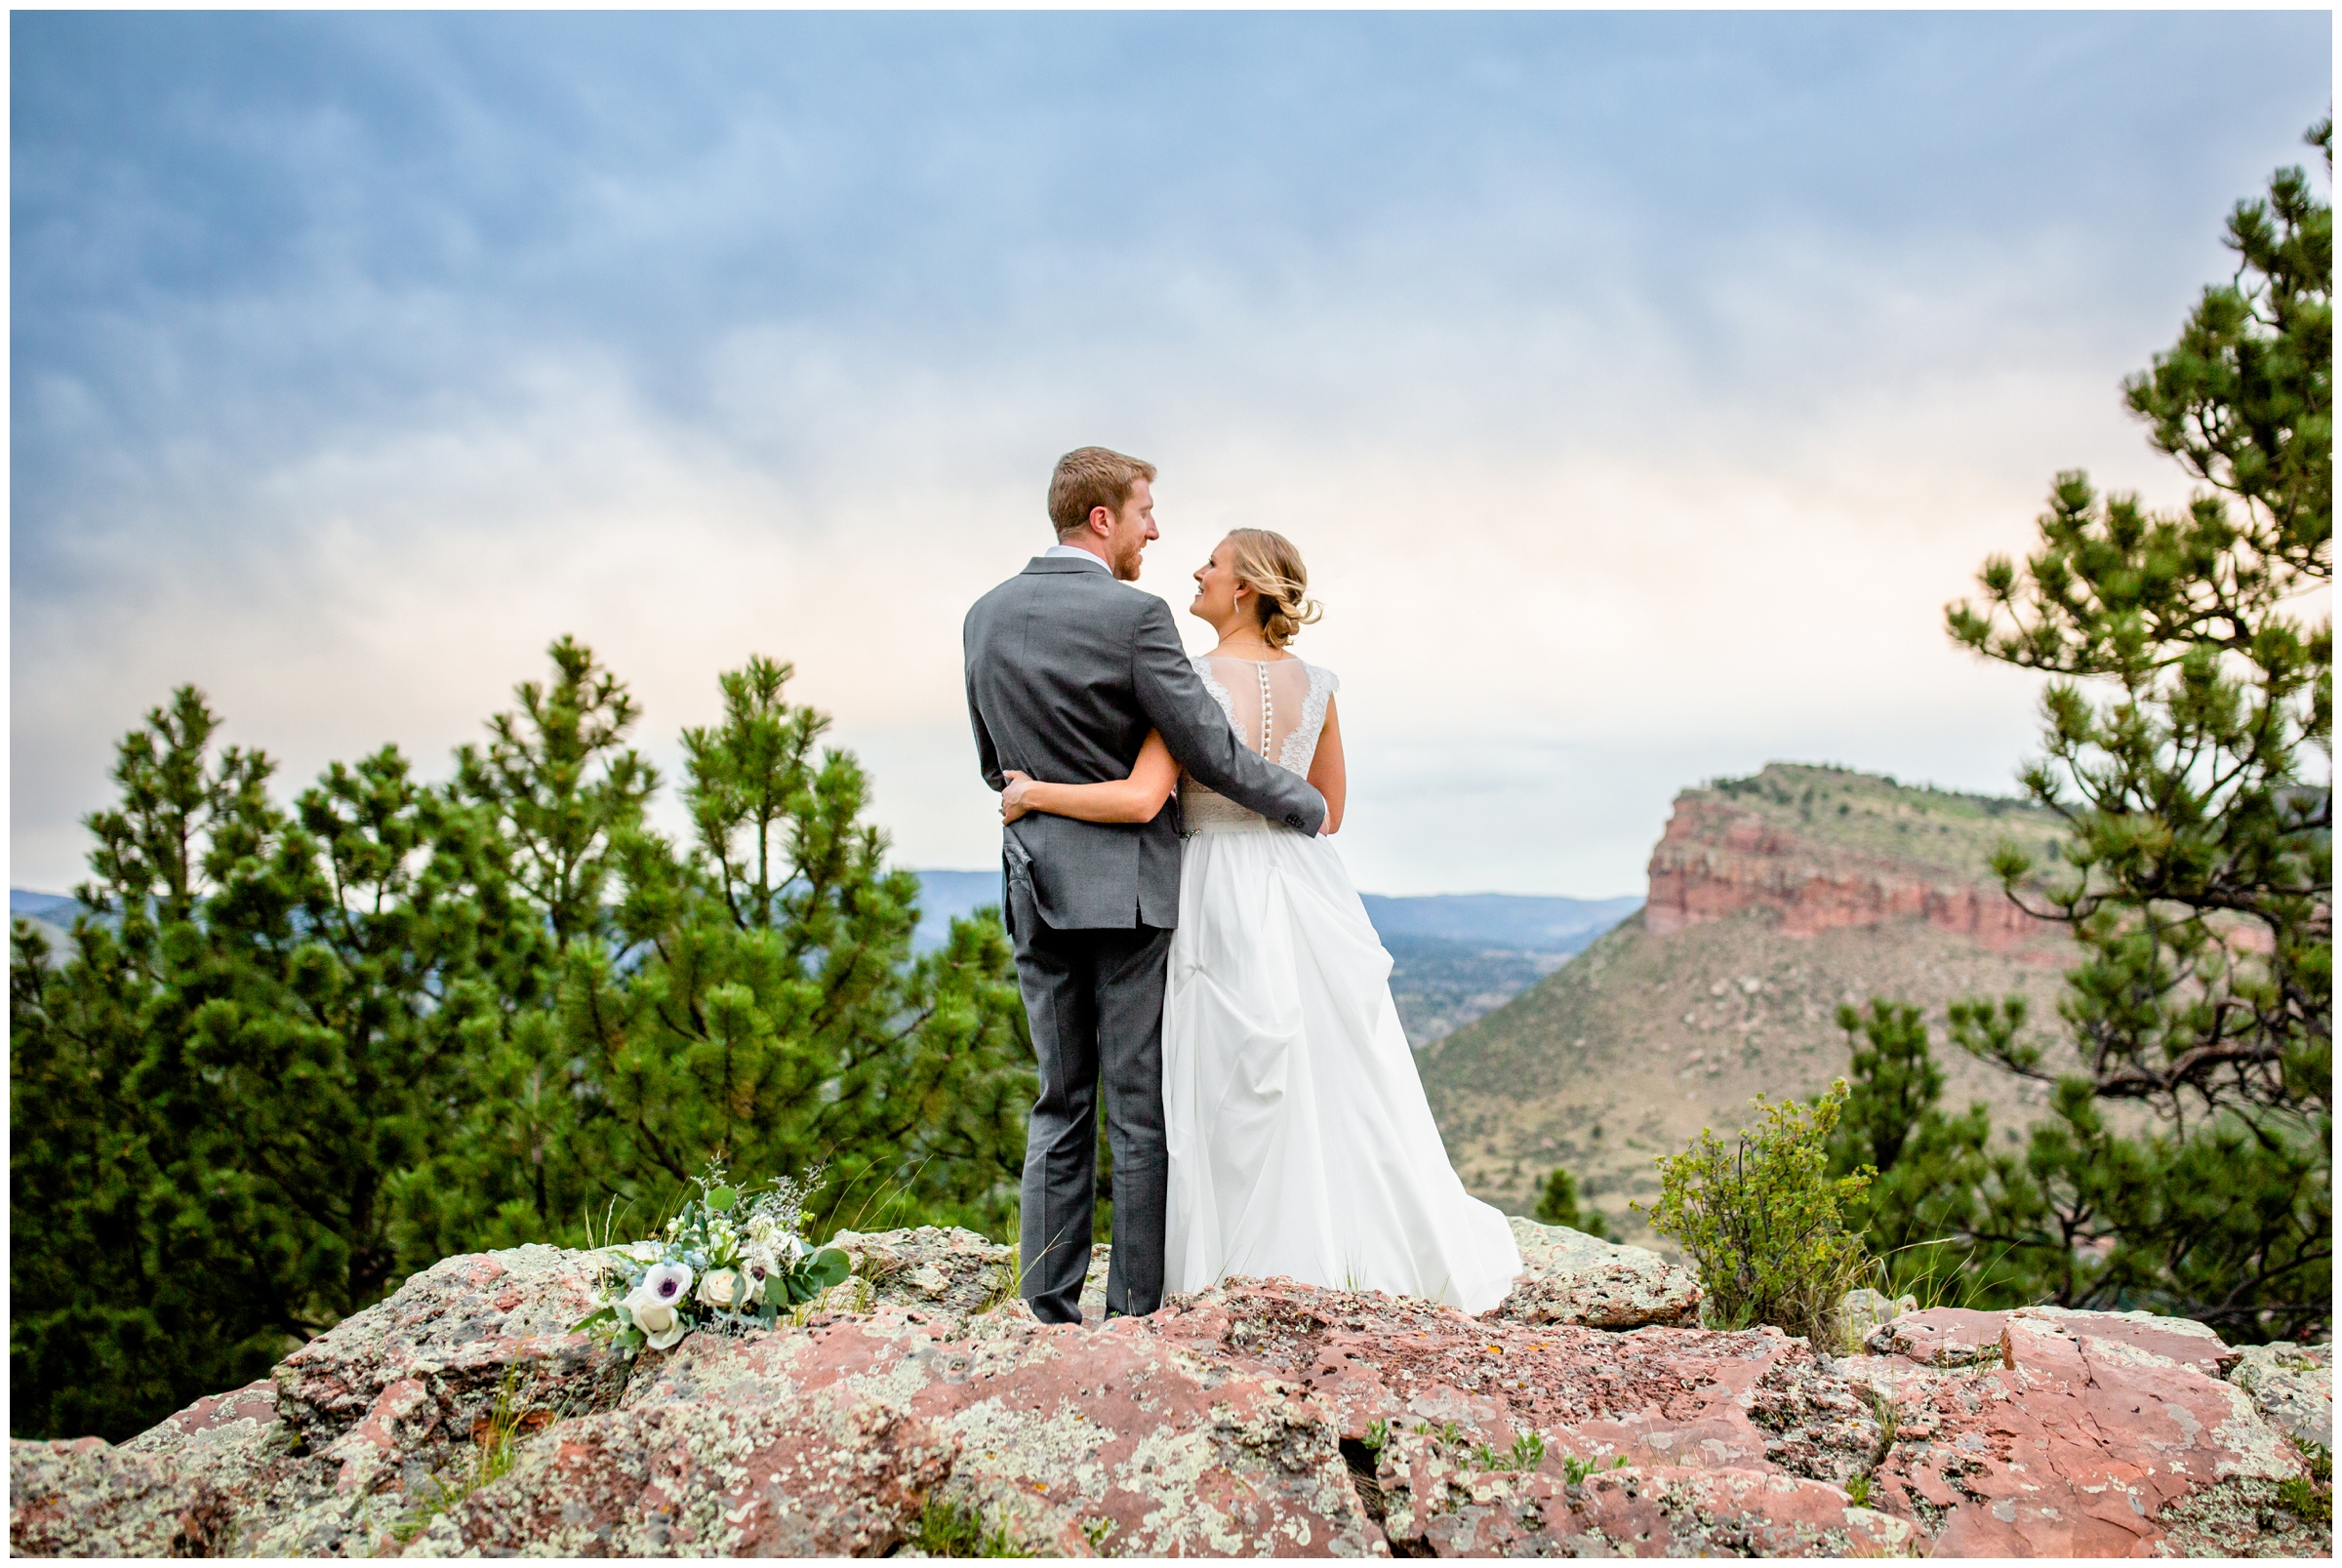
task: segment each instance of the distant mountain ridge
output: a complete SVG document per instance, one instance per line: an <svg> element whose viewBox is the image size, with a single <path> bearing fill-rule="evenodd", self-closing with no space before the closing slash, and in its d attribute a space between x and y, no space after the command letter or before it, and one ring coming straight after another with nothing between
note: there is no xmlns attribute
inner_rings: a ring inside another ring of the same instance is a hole
<svg viewBox="0 0 2342 1568"><path fill-rule="evenodd" d="M1508 894L1453 894L1405 897L1362 894L1367 914L1394 961L1391 987L1411 1042L1419 1048L1484 1014L1527 987L1642 905L1637 896L1593 900ZM946 941L950 920L1000 901L998 871L922 870L922 914L914 941L920 950L930 950Z"/></svg>
<svg viewBox="0 0 2342 1568"><path fill-rule="evenodd" d="M74 918L83 908L73 897L20 889L10 889L10 911L12 920L25 919L49 942L52 963L65 951Z"/></svg>
<svg viewBox="0 0 2342 1568"><path fill-rule="evenodd" d="M1393 937L1428 939L1518 951L1573 953L1643 905L1639 895L1594 900L1502 894L1452 894L1414 896L1362 895L1365 911L1387 944Z"/></svg>
<svg viewBox="0 0 2342 1568"><path fill-rule="evenodd" d="M913 937L914 949L925 952L940 947L948 937L950 920L972 914L979 906L998 906L1001 899L1001 873L996 869L982 871L947 870L921 870L913 872L921 881L920 918Z"/></svg>
<svg viewBox="0 0 2342 1568"><path fill-rule="evenodd" d="M70 896L42 893L20 889L10 889L10 911L13 917L22 917L69 929L74 913L80 909L79 902Z"/></svg>
<svg viewBox="0 0 2342 1568"><path fill-rule="evenodd" d="M1640 905L1638 897L1595 900L1495 894L1410 896L1363 895L1368 916L1395 955L1410 953L1417 968L1430 973L1450 962L1506 957L1529 958L1576 952ZM915 870L921 885L920 918L913 939L916 950L932 950L945 943L951 920L1000 901L1000 878L997 870ZM10 891L11 917L27 918L60 935L68 931L80 905L70 896L14 888ZM1503 994L1510 995L1553 966L1532 967Z"/></svg>

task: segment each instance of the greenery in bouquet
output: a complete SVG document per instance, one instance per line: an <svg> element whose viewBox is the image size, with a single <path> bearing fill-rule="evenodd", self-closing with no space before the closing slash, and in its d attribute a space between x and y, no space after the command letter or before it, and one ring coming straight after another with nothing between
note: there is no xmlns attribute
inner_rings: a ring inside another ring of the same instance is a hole
<svg viewBox="0 0 2342 1568"><path fill-rule="evenodd" d="M835 1248L814 1248L803 1235L813 1219L806 1202L821 1183L819 1169L798 1180L778 1177L748 1195L727 1182L723 1166L713 1163L694 1182L698 1191L655 1237L610 1249L617 1255L602 1277L607 1301L573 1328L608 1333L624 1353L671 1347L690 1332L706 1330L734 1334L774 1326L782 1312L845 1280L850 1270L845 1253Z"/></svg>

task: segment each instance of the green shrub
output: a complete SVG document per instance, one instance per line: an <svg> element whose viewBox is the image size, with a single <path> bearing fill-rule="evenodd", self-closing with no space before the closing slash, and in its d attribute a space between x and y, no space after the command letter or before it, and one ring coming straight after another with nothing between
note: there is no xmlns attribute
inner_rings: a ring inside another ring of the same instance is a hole
<svg viewBox="0 0 2342 1568"><path fill-rule="evenodd" d="M1861 1196L1874 1174L1867 1166L1844 1178L1830 1179L1828 1142L1846 1099L1847 1085L1841 1078L1815 1104L1752 1102L1762 1121L1728 1145L1705 1129L1686 1152L1659 1160L1663 1193L1647 1219L1654 1230L1678 1242L1701 1273L1709 1321L1725 1329L1769 1324L1823 1345L1832 1345L1836 1305L1872 1267L1860 1237L1845 1229L1843 1210Z"/></svg>

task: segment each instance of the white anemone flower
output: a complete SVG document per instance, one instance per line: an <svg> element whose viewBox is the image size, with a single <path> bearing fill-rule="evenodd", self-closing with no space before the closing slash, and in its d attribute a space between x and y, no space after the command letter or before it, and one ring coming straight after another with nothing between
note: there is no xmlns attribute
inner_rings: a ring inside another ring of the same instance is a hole
<svg viewBox="0 0 2342 1568"><path fill-rule="evenodd" d="M672 1311L688 1300L694 1277L693 1271L688 1266L677 1263L662 1263L649 1267L641 1281L624 1300L624 1304L641 1324L645 1310L665 1309ZM646 1323L646 1333L652 1332Z"/></svg>
<svg viewBox="0 0 2342 1568"><path fill-rule="evenodd" d="M764 1299L770 1291L773 1278L784 1270L777 1249L768 1244L753 1245L745 1251L742 1260L742 1271L748 1288L746 1301L750 1304Z"/></svg>

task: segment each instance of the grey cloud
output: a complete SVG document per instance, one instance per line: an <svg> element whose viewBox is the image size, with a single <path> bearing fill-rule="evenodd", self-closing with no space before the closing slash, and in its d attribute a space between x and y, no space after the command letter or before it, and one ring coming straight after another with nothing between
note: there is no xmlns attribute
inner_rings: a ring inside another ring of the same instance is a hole
<svg viewBox="0 0 2342 1568"><path fill-rule="evenodd" d="M2193 290L2224 268L2215 226L2328 102L2325 15L379 15L20 13L12 19L12 637L19 685L89 694L19 725L19 808L56 816L133 711L79 711L203 660L158 639L172 585L199 580L225 613L262 619L343 598L341 534L560 537L559 507L645 472L707 471L734 486L736 525L823 539L939 495L1025 496L1056 449L1095 434L1227 473L1274 452L1301 467L1406 465L1436 495L1442 476L1593 460L1825 489L1887 469L2018 471L2026 489L2102 447L2117 377L2167 338ZM2246 80L2257 91L2175 136L2170 103L2194 82ZM2068 424L2039 417L2045 386L2096 398ZM993 526L990 500L913 526ZM564 486L516 507L510 487L556 469Z"/></svg>

